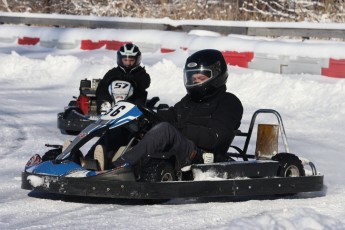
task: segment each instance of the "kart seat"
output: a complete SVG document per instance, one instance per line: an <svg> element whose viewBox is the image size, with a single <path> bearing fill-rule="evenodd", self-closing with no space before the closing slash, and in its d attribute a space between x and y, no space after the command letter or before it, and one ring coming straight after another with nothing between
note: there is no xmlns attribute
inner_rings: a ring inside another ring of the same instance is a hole
<svg viewBox="0 0 345 230"><path fill-rule="evenodd" d="M258 124L257 138L256 145L255 153L256 159L271 159L272 156L278 153L278 145L279 129L279 125L275 124Z"/></svg>

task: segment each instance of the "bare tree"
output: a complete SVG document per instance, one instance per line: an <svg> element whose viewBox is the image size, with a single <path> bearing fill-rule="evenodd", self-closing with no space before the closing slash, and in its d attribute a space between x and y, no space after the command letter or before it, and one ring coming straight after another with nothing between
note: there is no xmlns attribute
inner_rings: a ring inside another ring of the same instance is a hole
<svg viewBox="0 0 345 230"><path fill-rule="evenodd" d="M10 0L0 0L0 11L11 12L55 13L59 14L78 15L87 15L106 16L156 18L168 17L174 19L205 19L207 18L219 20L248 20L271 21L322 21L345 22L345 0L187 0L189 1L181 0Z"/></svg>

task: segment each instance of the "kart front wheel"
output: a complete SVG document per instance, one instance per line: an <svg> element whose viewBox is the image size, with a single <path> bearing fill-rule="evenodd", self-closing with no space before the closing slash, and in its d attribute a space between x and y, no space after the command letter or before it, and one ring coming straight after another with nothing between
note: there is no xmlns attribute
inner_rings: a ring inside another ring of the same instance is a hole
<svg viewBox="0 0 345 230"><path fill-rule="evenodd" d="M174 169L172 165L169 161L163 160L150 159L149 161L142 166L141 175L141 181L150 182L161 182L172 181L176 181L177 179Z"/></svg>
<svg viewBox="0 0 345 230"><path fill-rule="evenodd" d="M148 162L144 163L142 166L140 176L140 181L147 182L159 182L176 181L177 179L173 166L169 161L156 159L149 159ZM148 204L158 204L162 203L167 202L170 200L168 199L150 199L145 201Z"/></svg>
<svg viewBox="0 0 345 230"><path fill-rule="evenodd" d="M296 177L305 176L305 173L304 168L301 161L296 155L289 153L279 153L272 157L272 160L278 161L280 165L278 169L277 176L284 177Z"/></svg>

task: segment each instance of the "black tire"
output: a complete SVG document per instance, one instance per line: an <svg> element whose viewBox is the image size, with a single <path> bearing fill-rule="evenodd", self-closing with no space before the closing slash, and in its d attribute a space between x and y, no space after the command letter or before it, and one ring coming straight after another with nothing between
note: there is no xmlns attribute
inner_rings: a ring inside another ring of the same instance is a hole
<svg viewBox="0 0 345 230"><path fill-rule="evenodd" d="M169 161L165 160L154 159L150 159L148 162L143 165L142 166L141 172L140 181L151 182L177 181L175 180L177 180L176 174L172 165Z"/></svg>
<svg viewBox="0 0 345 230"><path fill-rule="evenodd" d="M294 177L305 176L305 173L304 168L301 161L296 155L289 153L279 153L272 157L272 160L278 161L280 165L278 169L277 176L282 177Z"/></svg>
<svg viewBox="0 0 345 230"><path fill-rule="evenodd" d="M149 182L157 182L172 181L176 181L177 179L176 174L172 165L169 161L165 160L155 159L149 159L146 163L141 166L140 181ZM149 199L144 201L147 204L159 204L164 203L169 201L169 199Z"/></svg>

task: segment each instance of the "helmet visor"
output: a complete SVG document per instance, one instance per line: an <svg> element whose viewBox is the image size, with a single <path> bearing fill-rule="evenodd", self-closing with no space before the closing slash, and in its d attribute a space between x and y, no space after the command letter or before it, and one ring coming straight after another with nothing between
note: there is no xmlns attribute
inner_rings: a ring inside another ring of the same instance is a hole
<svg viewBox="0 0 345 230"><path fill-rule="evenodd" d="M184 82L186 87L190 87L200 85L208 81L213 77L212 72L212 70L208 69L195 69L191 70L186 70L184 74Z"/></svg>

